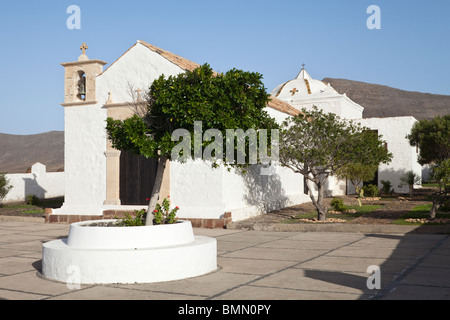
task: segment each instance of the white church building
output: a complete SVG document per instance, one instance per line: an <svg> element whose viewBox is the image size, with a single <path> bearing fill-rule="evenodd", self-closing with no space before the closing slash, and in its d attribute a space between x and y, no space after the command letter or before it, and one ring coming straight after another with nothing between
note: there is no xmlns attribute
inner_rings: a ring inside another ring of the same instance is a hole
<svg viewBox="0 0 450 320"><path fill-rule="evenodd" d="M111 218L124 212L147 208L148 202L157 168L156 161L113 149L108 139L105 127L107 118L124 119L135 113L135 107L145 101L140 99L142 92L148 91L151 83L161 75L176 75L196 68L200 65L143 41L138 41L117 60L104 70L105 61L87 58L85 43L81 48L83 52L77 61L61 64L65 69L65 100L62 105L65 109L65 201L62 208L49 211L45 221L70 223L86 220ZM272 175L261 175L261 166L255 166L246 174L221 168L214 169L201 160L184 164L171 161L165 171L161 193L162 198L170 196L171 203L180 208L178 218L191 220L195 227L222 227L232 221L237 221L277 209L311 201L304 187L303 175L293 173L290 169L276 166ZM416 120L410 117L363 119L363 107L350 100L345 94L339 94L331 86L311 78L303 67L296 78L280 85L271 92L272 97L266 109L270 115L280 122L291 116L298 114L301 108L316 106L327 112L333 112L346 119L354 119L383 135L389 149L394 155L394 159L388 167L380 166L378 173L378 184L382 180L391 180L397 192L407 192L407 187L399 187L399 173L409 170L421 173L415 148L410 147L405 137ZM351 192L345 182L330 179L327 195L341 195Z"/></svg>
<svg viewBox="0 0 450 320"><path fill-rule="evenodd" d="M378 169L374 183L381 187L381 180L390 181L396 193L408 193L408 185L402 185L400 180L403 174L411 170L418 176L422 176L422 166L417 162L418 150L416 147L411 147L406 137L411 131L412 127L417 120L411 116L376 118L363 118L363 114L364 108L347 97L346 93L340 94L328 84L316 79L312 79L305 69L303 68L295 79L286 82L277 86L271 93L271 95L288 103L298 109L304 108L309 109L315 106L327 113L335 113L343 119L350 119L361 124L363 126L378 132L386 142L386 146L393 155L392 161L387 165L381 164ZM338 181L330 176L328 183L328 196L334 196L354 193L354 187L344 181Z"/></svg>

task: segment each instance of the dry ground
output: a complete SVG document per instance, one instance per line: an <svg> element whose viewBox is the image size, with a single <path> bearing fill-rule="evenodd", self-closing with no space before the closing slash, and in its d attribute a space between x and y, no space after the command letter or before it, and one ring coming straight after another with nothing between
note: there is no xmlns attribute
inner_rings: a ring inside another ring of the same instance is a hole
<svg viewBox="0 0 450 320"><path fill-rule="evenodd" d="M374 211L365 214L347 223L362 224L391 224L394 220L398 219L404 214L409 212L417 206L432 203L428 200L428 196L433 192L434 188L423 188L415 190L415 196L411 199L406 196L396 196L387 198L383 197L378 200L363 200L362 204L383 205L382 207ZM301 214L307 214L316 210L312 203L306 203L278 210L256 217L246 220L246 222L277 223L287 219L295 217ZM348 196L342 196L345 205L354 205L358 204L356 196L352 195ZM330 202L333 198L326 198L325 203L330 207Z"/></svg>
<svg viewBox="0 0 450 320"><path fill-rule="evenodd" d="M427 197L433 192L433 188L423 188L415 190L415 196L412 200L405 196L399 196L388 198L382 198L379 200L363 200L363 204L383 205L382 207L374 211L365 214L348 222L358 224L389 224L400 217L404 214L410 212L415 206L431 203ZM256 217L246 220L250 222L277 223L283 220L297 216L302 213L306 214L316 210L312 203L303 204L278 210ZM40 206L27 206L23 204L8 205L0 206L0 215L17 216L21 216L44 217L44 207L57 207L61 203L56 200L47 202ZM356 196L351 195L349 196L343 196L344 204L349 205L356 205L357 201ZM332 198L326 198L325 202L328 206Z"/></svg>

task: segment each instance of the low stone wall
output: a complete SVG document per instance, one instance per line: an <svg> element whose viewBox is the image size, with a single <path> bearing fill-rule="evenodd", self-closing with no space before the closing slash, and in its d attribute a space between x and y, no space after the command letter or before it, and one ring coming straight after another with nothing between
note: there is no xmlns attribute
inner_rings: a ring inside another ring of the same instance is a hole
<svg viewBox="0 0 450 320"><path fill-rule="evenodd" d="M65 194L65 172L47 172L44 164L36 163L31 168L31 173L17 174L7 174L6 177L12 187L3 201L3 203L12 203L25 201L28 195L34 195L41 199L47 199L61 197Z"/></svg>
<svg viewBox="0 0 450 320"><path fill-rule="evenodd" d="M103 215L76 215L54 214L52 213L52 209L48 208L45 213L45 223L55 223L70 224L79 222L83 221L100 220L106 220L125 217L125 211L109 210L103 212ZM221 219L204 219L180 218L180 220L186 220L191 222L193 228L197 228L214 229L221 228L225 228L228 224L232 223L231 213L225 213Z"/></svg>

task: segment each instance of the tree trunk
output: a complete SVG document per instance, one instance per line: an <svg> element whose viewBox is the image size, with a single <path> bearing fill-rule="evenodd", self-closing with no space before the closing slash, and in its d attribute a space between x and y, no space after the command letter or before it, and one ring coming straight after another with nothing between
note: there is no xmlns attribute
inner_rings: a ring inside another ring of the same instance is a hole
<svg viewBox="0 0 450 320"><path fill-rule="evenodd" d="M413 183L412 186L410 183L409 188L409 194L410 198L413 198L413 193L414 187Z"/></svg>
<svg viewBox="0 0 450 320"><path fill-rule="evenodd" d="M318 194L317 201L315 198L312 192L313 189L308 186L309 190L310 190L309 194L312 201L318 213L318 220L321 221L325 221L326 219L327 209L323 204L323 181L322 181L318 179L314 181L317 187Z"/></svg>
<svg viewBox="0 0 450 320"><path fill-rule="evenodd" d="M438 210L440 206L439 202L435 200L434 202L433 200L433 204L432 207L430 211L430 215L429 219L431 220L435 219L437 210Z"/></svg>
<svg viewBox="0 0 450 320"><path fill-rule="evenodd" d="M362 198L364 193L364 189L361 187L356 187L355 185L355 189L357 193L357 198L359 206L360 207L362 207L361 198Z"/></svg>
<svg viewBox="0 0 450 320"><path fill-rule="evenodd" d="M431 200L432 198L432 207L430 211L430 218L428 219L432 220L436 218L436 214L444 200L445 200L445 196L443 192L440 190L432 194Z"/></svg>
<svg viewBox="0 0 450 320"><path fill-rule="evenodd" d="M168 158L164 156L160 156L158 164L158 167L154 186L152 192L150 200L147 211L146 224L148 226L153 225L154 214L153 211L155 210L157 203L159 199L160 191L162 185L162 181L163 179L166 166L167 166Z"/></svg>

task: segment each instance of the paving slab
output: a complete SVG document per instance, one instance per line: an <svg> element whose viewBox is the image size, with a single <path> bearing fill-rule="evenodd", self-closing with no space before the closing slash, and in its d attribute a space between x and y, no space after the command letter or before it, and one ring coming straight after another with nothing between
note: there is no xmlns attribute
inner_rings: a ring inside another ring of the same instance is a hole
<svg viewBox="0 0 450 320"><path fill-rule="evenodd" d="M325 300L408 299L450 299L450 234L420 234L416 229L414 234L381 232L375 233L355 229L351 232L316 231L270 231L211 229L194 229L195 234L217 238L218 245L218 270L203 276L176 281L150 284L72 286L43 278L40 274L41 268L42 246L43 242L67 237L69 225L52 225L27 221L0 221L0 299L29 300L104 300L108 299L131 300L263 300ZM369 289L366 284L371 274L366 269L374 265L380 267L381 289Z"/></svg>
<svg viewBox="0 0 450 320"><path fill-rule="evenodd" d="M132 289L123 288L111 286L97 285L99 286L94 286L80 290L75 290L48 298L48 300L119 300L124 299L137 301L140 300L201 300L201 297L193 295L186 295L173 293L149 291Z"/></svg>
<svg viewBox="0 0 450 320"><path fill-rule="evenodd" d="M243 286L229 291L220 296L216 297L217 300L357 300L361 299L362 295L358 293L359 294L336 292L331 292L311 290L303 290L283 288L273 287L266 287L249 285L247 286Z"/></svg>

